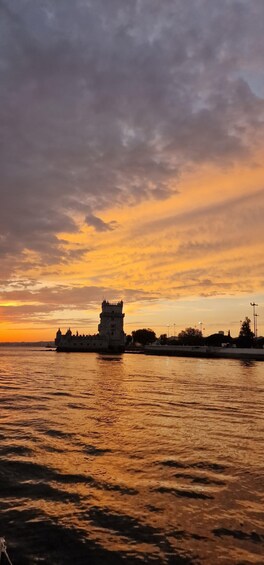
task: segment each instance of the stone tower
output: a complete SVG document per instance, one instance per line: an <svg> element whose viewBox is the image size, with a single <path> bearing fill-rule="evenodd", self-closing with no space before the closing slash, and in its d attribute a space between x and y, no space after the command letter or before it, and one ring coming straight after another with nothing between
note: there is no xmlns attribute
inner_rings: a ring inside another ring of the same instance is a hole
<svg viewBox="0 0 264 565"><path fill-rule="evenodd" d="M123 300L115 304L112 304L104 300L102 303L102 311L100 315L100 323L98 327L100 337L106 337L109 343L109 349L116 351L120 351L124 350L125 342L125 334L123 328L123 322L125 314L122 312L123 306Z"/></svg>

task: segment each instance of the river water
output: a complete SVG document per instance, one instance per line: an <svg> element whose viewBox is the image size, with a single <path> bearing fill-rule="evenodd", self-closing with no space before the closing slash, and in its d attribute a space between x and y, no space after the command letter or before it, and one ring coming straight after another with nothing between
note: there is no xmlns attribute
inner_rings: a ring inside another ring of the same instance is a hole
<svg viewBox="0 0 264 565"><path fill-rule="evenodd" d="M243 565L264 563L263 496L264 363L229 360L192 359L125 354L118 357L78 353L70 354L44 350L0 347L0 394L1 406L0 429L0 535L6 538L8 553L13 565L46 564L56 565L163 564Z"/></svg>

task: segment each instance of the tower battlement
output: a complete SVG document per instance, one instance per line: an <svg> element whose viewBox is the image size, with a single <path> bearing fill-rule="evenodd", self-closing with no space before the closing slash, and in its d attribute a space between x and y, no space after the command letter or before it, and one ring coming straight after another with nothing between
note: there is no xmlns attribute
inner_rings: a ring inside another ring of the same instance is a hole
<svg viewBox="0 0 264 565"><path fill-rule="evenodd" d="M123 301L114 304L107 301L102 301L102 311L100 314L100 322L98 327L99 335L103 337L107 337L109 341L109 347L115 348L120 346L124 346L125 336L123 329L123 322L124 318L123 307Z"/></svg>

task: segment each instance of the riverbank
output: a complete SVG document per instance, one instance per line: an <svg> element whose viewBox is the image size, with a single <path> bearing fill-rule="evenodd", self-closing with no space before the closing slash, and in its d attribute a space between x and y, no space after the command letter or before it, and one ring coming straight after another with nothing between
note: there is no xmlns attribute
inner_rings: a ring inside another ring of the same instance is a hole
<svg viewBox="0 0 264 565"><path fill-rule="evenodd" d="M264 349L250 348L221 347L203 346L190 346L160 345L150 345L145 347L144 353L148 355L163 355L168 356L191 357L212 358L235 359L247 359L264 361Z"/></svg>

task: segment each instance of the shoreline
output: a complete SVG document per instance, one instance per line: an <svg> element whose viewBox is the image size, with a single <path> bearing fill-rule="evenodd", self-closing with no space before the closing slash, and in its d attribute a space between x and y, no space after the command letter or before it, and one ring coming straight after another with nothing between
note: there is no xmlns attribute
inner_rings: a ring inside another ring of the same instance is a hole
<svg viewBox="0 0 264 565"><path fill-rule="evenodd" d="M164 346L147 346L143 352L147 355L155 355L172 356L187 357L229 359L243 359L264 361L264 349L250 348L215 347L209 346L174 346L166 345Z"/></svg>

